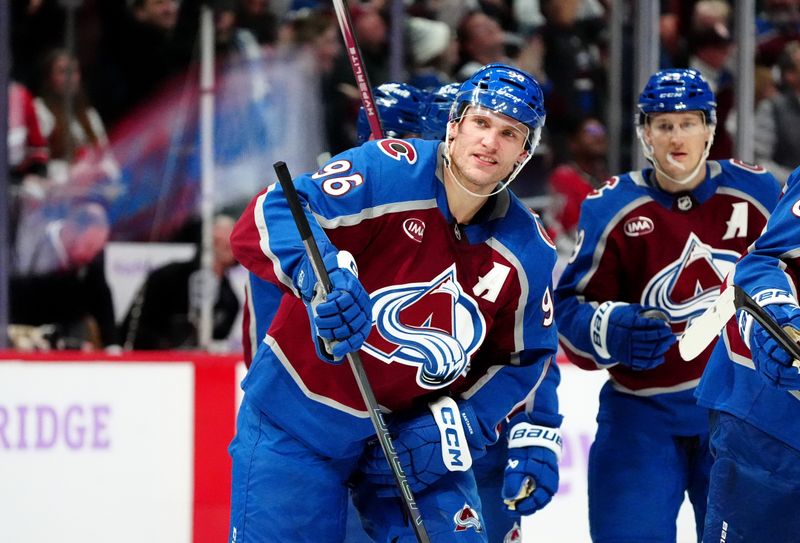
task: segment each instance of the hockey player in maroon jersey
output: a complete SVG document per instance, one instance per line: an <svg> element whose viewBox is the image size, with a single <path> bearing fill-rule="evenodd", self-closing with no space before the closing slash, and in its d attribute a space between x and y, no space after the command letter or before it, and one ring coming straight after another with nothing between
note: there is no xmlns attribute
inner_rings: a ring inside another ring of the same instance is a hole
<svg viewBox="0 0 800 543"><path fill-rule="evenodd" d="M233 474L231 541L342 542L348 487L368 534L376 541L411 541L415 538L403 515L389 466L372 444L374 432L349 367L340 365L345 353L358 348L379 403L392 415L388 418L396 449L433 542L487 542L471 464L497 437L497 424L517 408L520 452L515 468L524 491L514 494L521 501L545 503L556 490L560 421L556 393L559 375L553 359L557 345L549 280L556 255L540 224L506 187L531 156L545 117L540 87L528 74L507 66L490 64L464 83L453 107L447 142L390 139L368 142L335 157L316 173L299 176L295 182L335 288L325 301L316 297L314 275L279 185L274 185L255 198L235 227L232 242L237 259L250 270L286 292L242 386L245 393L231 450ZM435 414L456 413L449 426L438 426Z"/></svg>
<svg viewBox="0 0 800 543"><path fill-rule="evenodd" d="M780 192L774 177L762 169L735 160L706 161L716 126L716 97L697 71L687 69L657 71L649 80L638 100L637 134L652 167L614 177L586 198L581 209L577 246L556 290L555 300L559 337L571 362L586 370L608 369L609 379L601 391L597 434L589 456L589 517L593 542L641 541L675 543L677 513L687 491L692 504L700 538L705 512L711 458L708 449L708 412L696 405L693 395L711 349L689 364L681 360L675 345L677 335L716 298L721 281L762 230Z"/></svg>

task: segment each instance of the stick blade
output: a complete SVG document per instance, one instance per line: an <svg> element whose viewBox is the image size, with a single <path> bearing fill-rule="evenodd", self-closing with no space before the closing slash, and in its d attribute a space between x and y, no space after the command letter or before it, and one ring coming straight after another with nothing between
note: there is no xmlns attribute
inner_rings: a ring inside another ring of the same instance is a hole
<svg viewBox="0 0 800 543"><path fill-rule="evenodd" d="M691 361L702 353L718 336L730 318L734 316L736 309L734 302L734 288L730 287L723 291L714 303L701 315L695 318L686 329L680 339L678 346L681 357L686 361Z"/></svg>

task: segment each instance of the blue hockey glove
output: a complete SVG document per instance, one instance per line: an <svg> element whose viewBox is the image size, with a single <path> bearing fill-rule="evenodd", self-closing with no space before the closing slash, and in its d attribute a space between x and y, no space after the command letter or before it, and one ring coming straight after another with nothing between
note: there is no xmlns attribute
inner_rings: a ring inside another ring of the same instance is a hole
<svg viewBox="0 0 800 543"><path fill-rule="evenodd" d="M551 501L559 486L558 458L561 452L562 443L559 429L541 426L531 422L527 414L522 413L512 418L509 424L508 441L508 459L504 474L502 497L508 510L523 515L529 515L541 509Z"/></svg>
<svg viewBox="0 0 800 543"><path fill-rule="evenodd" d="M654 368L664 362L664 355L677 340L669 325L667 316L657 308L619 302L605 302L596 309L592 318L590 331L592 344L598 356L609 363L618 362L635 370L646 370Z"/></svg>
<svg viewBox="0 0 800 543"><path fill-rule="evenodd" d="M753 362L759 374L772 385L783 390L795 390L800 389L800 368L794 365L793 357L780 346L768 332L748 315L742 316L740 311L739 324L746 333L742 336L746 338L749 331L749 343ZM786 303L764 305L764 310L771 315L780 327L789 326L796 329L800 329L800 307Z"/></svg>
<svg viewBox="0 0 800 543"><path fill-rule="evenodd" d="M371 312L372 304L370 297L357 278L357 269L352 255L346 251L339 251L338 254L325 255L324 262L333 288L330 294L326 294L322 285L318 283L310 262L306 257L300 265L296 275L295 283L308 309L314 343L319 357L327 362L337 364L349 353L359 350L369 335L372 324Z"/></svg>
<svg viewBox="0 0 800 543"><path fill-rule="evenodd" d="M466 401L457 402L449 397L443 397L429 405L430 411L413 418L399 421L389 425L394 446L412 492L421 491L450 471L466 471L471 468L472 460L484 456L486 447L493 441L483 436L472 409ZM378 444L369 446L362 459L361 470L367 480L378 487L377 496L386 497L399 495L393 474L381 448Z"/></svg>

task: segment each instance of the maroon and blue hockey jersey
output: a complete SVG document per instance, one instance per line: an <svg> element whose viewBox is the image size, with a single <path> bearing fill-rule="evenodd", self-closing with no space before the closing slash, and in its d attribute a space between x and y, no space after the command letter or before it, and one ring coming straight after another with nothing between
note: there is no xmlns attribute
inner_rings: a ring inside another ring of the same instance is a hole
<svg viewBox="0 0 800 543"><path fill-rule="evenodd" d="M342 249L354 254L361 282L373 300L373 329L360 354L378 402L389 411L412 409L445 394L469 400L479 418L483 434L493 437L496 425L512 410L524 404L542 424L558 425L556 390L559 372L554 362L557 343L552 304L551 274L556 252L535 216L508 190L490 198L469 225L458 225L450 214L443 179L440 142L417 140L380 140L340 154L315 173L299 176L294 182L323 255ZM291 280L305 252L280 186L275 183L252 201L235 227L231 242L237 259L252 272L294 295L284 296L243 384L244 391L268 417L304 442L330 456L354 453L374 433L350 367L328 365L316 356L306 310Z"/></svg>
<svg viewBox="0 0 800 543"><path fill-rule="evenodd" d="M596 356L590 337L590 320L599 303L611 300L657 307L668 313L672 329L677 336L716 299L720 285L735 263L762 231L779 195L779 187L773 176L761 168L730 160L707 162L707 178L692 191L670 194L654 186L651 180L652 169L632 172L613 178L587 197L581 208L578 244L559 282L555 297L560 340L570 360L583 369L608 369L612 386L619 392L647 398L655 405L660 398L668 403L655 408L663 414L665 424L680 433L694 434L707 427L706 415L696 408L691 394L704 370L711 348L689 364L681 359L676 345L668 351L663 364L651 370L637 371Z"/></svg>

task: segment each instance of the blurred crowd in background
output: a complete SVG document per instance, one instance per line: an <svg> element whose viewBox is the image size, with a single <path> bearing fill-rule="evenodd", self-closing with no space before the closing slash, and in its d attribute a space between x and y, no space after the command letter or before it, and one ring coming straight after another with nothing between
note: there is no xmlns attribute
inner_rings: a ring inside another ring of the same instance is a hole
<svg viewBox="0 0 800 543"><path fill-rule="evenodd" d="M10 312L12 344L21 348L109 348L178 349L198 346L191 284L200 256L153 271L126 307L115 309L106 274L105 252L108 242L200 242L198 130L198 31L201 0L11 0L11 72L8 133L12 260ZM541 213L564 254L572 248L581 200L610 176L607 159L610 144L627 170L634 155L632 122L623 122L623 140L609 143L606 130L610 0L403 0L403 69L399 77L390 67L393 0L350 1L348 8L372 86L400 80L428 92L465 79L481 66L493 62L511 63L531 73L544 88L547 118L543 142L511 189ZM230 336L242 295L227 279L235 267L226 234L251 196L273 181L266 166L284 159L295 174L315 169L321 160L355 145L359 96L330 0L218 0L205 2L214 11L216 70L215 162L217 220L214 226L215 340ZM756 5L755 149L757 161L783 181L800 162L800 0L763 0ZM699 70L717 95L718 126L710 159L732 156L735 130L733 0L660 0L660 67L691 67ZM622 66L634 65L630 2L618 2L626 12ZM632 120L633 87L624 91L622 112Z"/></svg>

